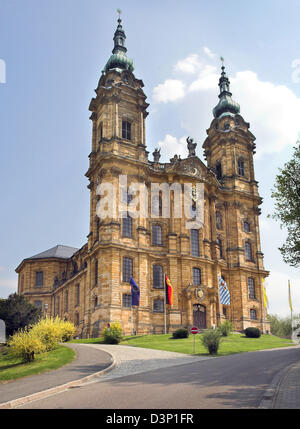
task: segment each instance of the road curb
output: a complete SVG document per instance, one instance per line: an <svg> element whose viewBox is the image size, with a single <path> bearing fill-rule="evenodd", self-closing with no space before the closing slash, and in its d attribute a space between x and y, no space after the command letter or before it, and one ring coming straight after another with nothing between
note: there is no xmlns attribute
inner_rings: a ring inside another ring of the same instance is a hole
<svg viewBox="0 0 300 429"><path fill-rule="evenodd" d="M275 401L276 396L282 382L285 378L289 372L295 365L295 362L277 373L273 378L271 383L265 391L262 399L258 408L261 409L272 409Z"/></svg>
<svg viewBox="0 0 300 429"><path fill-rule="evenodd" d="M0 403L0 409L12 409L30 402L37 400L42 399L51 395L61 392L70 388L79 386L93 379L101 376L109 372L117 366L117 361L115 357L112 353L106 352L111 356L112 362L109 367L105 368L105 369L95 373L91 374L80 379L74 380L59 386L42 391L9 401L4 403Z"/></svg>

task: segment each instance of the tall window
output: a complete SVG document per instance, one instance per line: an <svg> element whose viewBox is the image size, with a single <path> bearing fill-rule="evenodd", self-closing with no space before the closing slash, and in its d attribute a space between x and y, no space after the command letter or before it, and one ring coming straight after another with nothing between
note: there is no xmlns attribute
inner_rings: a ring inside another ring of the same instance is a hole
<svg viewBox="0 0 300 429"><path fill-rule="evenodd" d="M245 245L245 256L246 260L251 261L252 259L252 250L250 242L246 242Z"/></svg>
<svg viewBox="0 0 300 429"><path fill-rule="evenodd" d="M216 171L217 179L221 179L222 177L222 166L220 162L216 164Z"/></svg>
<svg viewBox="0 0 300 429"><path fill-rule="evenodd" d="M56 299L56 312L55 312L58 316L60 313L60 296L57 296Z"/></svg>
<svg viewBox="0 0 300 429"><path fill-rule="evenodd" d="M122 297L122 306L126 308L130 308L131 306L131 294L123 294Z"/></svg>
<svg viewBox="0 0 300 429"><path fill-rule="evenodd" d="M98 127L98 141L100 142L102 140L103 136L103 124L101 121Z"/></svg>
<svg viewBox="0 0 300 429"><path fill-rule="evenodd" d="M257 314L255 309L250 309L250 319L252 320L256 320L257 318Z"/></svg>
<svg viewBox="0 0 300 429"><path fill-rule="evenodd" d="M95 271L94 276L95 274L94 280L94 284L97 285L98 283L98 260L96 260L95 263Z"/></svg>
<svg viewBox="0 0 300 429"><path fill-rule="evenodd" d="M96 308L98 305L98 299L97 295L94 299L94 307Z"/></svg>
<svg viewBox="0 0 300 429"><path fill-rule="evenodd" d="M163 267L159 265L153 265L153 288L162 289L163 289Z"/></svg>
<svg viewBox="0 0 300 429"><path fill-rule="evenodd" d="M97 218L96 229L96 241L99 241L100 235L100 220L101 219Z"/></svg>
<svg viewBox="0 0 300 429"><path fill-rule="evenodd" d="M248 288L249 298L251 299L255 299L255 288L254 279L252 278L248 278Z"/></svg>
<svg viewBox="0 0 300 429"><path fill-rule="evenodd" d="M40 272L36 272L36 281L35 286L38 287L43 287L44 281L44 275L43 271L38 271Z"/></svg>
<svg viewBox="0 0 300 429"><path fill-rule="evenodd" d="M78 284L76 285L76 289L75 298L76 296L75 304L76 306L80 305L80 285Z"/></svg>
<svg viewBox="0 0 300 429"><path fill-rule="evenodd" d="M75 326L79 326L79 313L75 313Z"/></svg>
<svg viewBox="0 0 300 429"><path fill-rule="evenodd" d="M193 268L193 285L197 285L197 286L201 285L201 270L198 268Z"/></svg>
<svg viewBox="0 0 300 429"><path fill-rule="evenodd" d="M125 237L132 237L132 219L128 214L127 217L123 217L122 222L122 235Z"/></svg>
<svg viewBox="0 0 300 429"><path fill-rule="evenodd" d="M64 308L65 312L68 312L69 304L69 294L67 290L65 292L65 307L64 305L65 309Z"/></svg>
<svg viewBox="0 0 300 429"><path fill-rule="evenodd" d="M162 217L162 197L160 193L159 195L155 195L152 197L151 204L151 212L154 216L161 217Z"/></svg>
<svg viewBox="0 0 300 429"><path fill-rule="evenodd" d="M154 299L153 304L153 312L162 313L164 312L164 301L160 299Z"/></svg>
<svg viewBox="0 0 300 429"><path fill-rule="evenodd" d="M217 229L220 229L221 231L222 227L222 216L220 212L218 210L216 213L216 225Z"/></svg>
<svg viewBox="0 0 300 429"><path fill-rule="evenodd" d="M196 229L191 229L191 250L192 256L199 256L199 231Z"/></svg>
<svg viewBox="0 0 300 429"><path fill-rule="evenodd" d="M158 225L153 225L152 228L152 244L155 245L161 245L162 243L162 227Z"/></svg>
<svg viewBox="0 0 300 429"><path fill-rule="evenodd" d="M243 224L244 230L244 231L249 233L250 231L250 224L246 221L245 220Z"/></svg>
<svg viewBox="0 0 300 429"><path fill-rule="evenodd" d="M133 261L132 259L127 257L123 257L123 282L125 282L129 283L130 281L130 279L133 275Z"/></svg>
<svg viewBox="0 0 300 429"><path fill-rule="evenodd" d="M131 123L127 121L122 121L122 138L124 139L131 140Z"/></svg>
<svg viewBox="0 0 300 429"><path fill-rule="evenodd" d="M224 258L223 247L222 240L219 238L217 238L217 243L219 247L220 254L220 258Z"/></svg>
<svg viewBox="0 0 300 429"><path fill-rule="evenodd" d="M34 300L34 305L40 309L42 310L42 301L38 300L36 300L35 302Z"/></svg>
<svg viewBox="0 0 300 429"><path fill-rule="evenodd" d="M239 158L238 161L238 175L241 176L245 176L244 164L244 160L241 158Z"/></svg>

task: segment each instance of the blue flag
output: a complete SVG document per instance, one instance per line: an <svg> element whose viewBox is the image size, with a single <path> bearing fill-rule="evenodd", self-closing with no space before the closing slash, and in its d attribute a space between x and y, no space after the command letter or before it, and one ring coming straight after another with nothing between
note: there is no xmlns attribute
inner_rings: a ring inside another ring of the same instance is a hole
<svg viewBox="0 0 300 429"><path fill-rule="evenodd" d="M220 303L224 305L230 305L230 293L228 289L227 285L224 279L220 276L218 277L219 283L219 287Z"/></svg>
<svg viewBox="0 0 300 429"><path fill-rule="evenodd" d="M139 306L140 295L140 291L139 288L133 278L132 276L130 280L131 288L131 305L134 306Z"/></svg>

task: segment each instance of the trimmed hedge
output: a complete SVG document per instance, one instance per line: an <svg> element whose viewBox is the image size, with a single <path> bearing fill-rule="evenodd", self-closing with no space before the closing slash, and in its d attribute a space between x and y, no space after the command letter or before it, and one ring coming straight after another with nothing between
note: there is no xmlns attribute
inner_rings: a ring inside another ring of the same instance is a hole
<svg viewBox="0 0 300 429"><path fill-rule="evenodd" d="M246 336L246 337L251 338L259 338L261 335L261 331L257 328L253 327L249 327L245 329L244 332Z"/></svg>
<svg viewBox="0 0 300 429"><path fill-rule="evenodd" d="M189 333L188 329L184 328L181 328L177 329L172 335L174 340L175 339L183 338L187 338L189 337Z"/></svg>

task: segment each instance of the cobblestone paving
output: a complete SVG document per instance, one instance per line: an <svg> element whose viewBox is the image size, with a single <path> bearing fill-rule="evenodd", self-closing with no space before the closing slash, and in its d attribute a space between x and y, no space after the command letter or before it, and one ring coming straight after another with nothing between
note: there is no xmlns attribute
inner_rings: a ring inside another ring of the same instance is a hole
<svg viewBox="0 0 300 429"><path fill-rule="evenodd" d="M195 356L173 352L149 349L127 346L112 345L82 344L84 346L92 347L100 349L113 355L117 362L117 367L105 375L100 377L97 381L105 381L111 379L127 376L157 369L201 361L214 358L207 356Z"/></svg>
<svg viewBox="0 0 300 429"><path fill-rule="evenodd" d="M292 366L281 382L274 401L273 408L280 409L300 409L300 362Z"/></svg>

